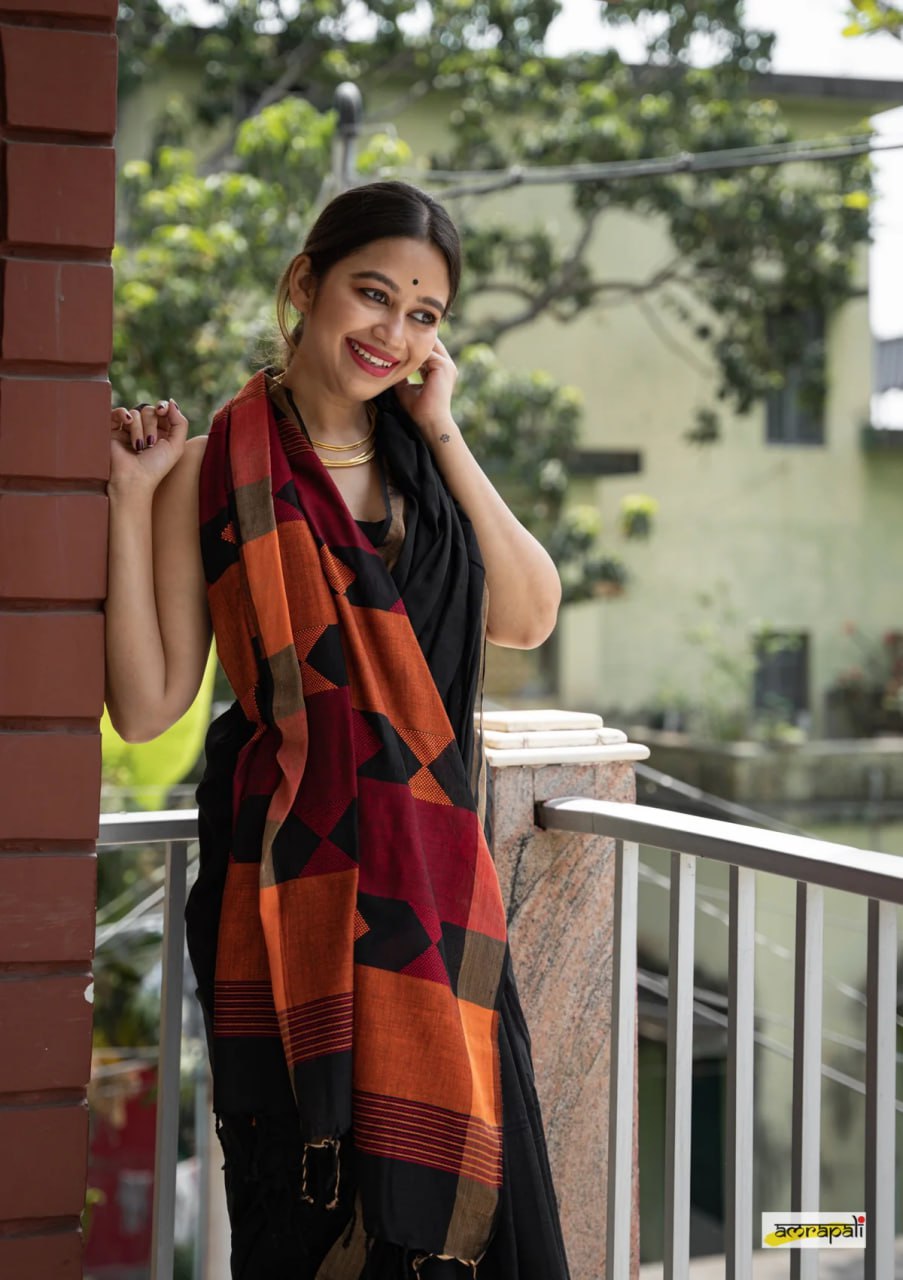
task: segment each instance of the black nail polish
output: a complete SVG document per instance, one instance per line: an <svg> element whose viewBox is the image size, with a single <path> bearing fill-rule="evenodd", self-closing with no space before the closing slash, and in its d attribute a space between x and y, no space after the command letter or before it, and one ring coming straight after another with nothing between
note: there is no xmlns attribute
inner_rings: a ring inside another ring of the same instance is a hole
<svg viewBox="0 0 903 1280"><path fill-rule="evenodd" d="M145 446L149 448L154 445L155 441L155 437L152 433L146 437Z"/></svg>

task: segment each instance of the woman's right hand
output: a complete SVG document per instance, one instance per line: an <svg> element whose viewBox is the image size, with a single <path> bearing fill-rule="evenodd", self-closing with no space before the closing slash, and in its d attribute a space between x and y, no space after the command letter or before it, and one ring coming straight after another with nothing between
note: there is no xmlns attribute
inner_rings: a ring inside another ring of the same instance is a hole
<svg viewBox="0 0 903 1280"><path fill-rule="evenodd" d="M145 405L131 409L116 407L111 414L111 460L110 483L114 488L138 486L154 489L179 460L185 448L189 425L174 399L162 399L155 405Z"/></svg>

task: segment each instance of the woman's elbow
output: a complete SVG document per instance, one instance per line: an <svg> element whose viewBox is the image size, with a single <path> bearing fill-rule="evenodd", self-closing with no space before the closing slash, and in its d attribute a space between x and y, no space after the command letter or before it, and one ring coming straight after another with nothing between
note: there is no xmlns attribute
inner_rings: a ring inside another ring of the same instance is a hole
<svg viewBox="0 0 903 1280"><path fill-rule="evenodd" d="M123 741L129 744L139 744L148 742L159 736L168 726L156 720L124 717L113 712L108 705L107 709L113 729Z"/></svg>
<svg viewBox="0 0 903 1280"><path fill-rule="evenodd" d="M561 595L560 585L556 575L555 588L540 598L531 598L529 606L516 616L511 612L497 621L493 620L491 606L487 629L487 640L502 647L521 649L535 649L548 639L556 626Z"/></svg>

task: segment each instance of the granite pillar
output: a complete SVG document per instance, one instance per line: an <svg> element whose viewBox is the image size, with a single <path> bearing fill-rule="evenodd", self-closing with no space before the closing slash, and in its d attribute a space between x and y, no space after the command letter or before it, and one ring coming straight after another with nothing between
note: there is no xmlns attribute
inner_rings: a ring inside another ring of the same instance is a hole
<svg viewBox="0 0 903 1280"><path fill-rule="evenodd" d="M603 1280L607 1184L608 1097L615 842L599 837L541 830L534 825L535 804L557 796L578 795L626 803L635 799L634 761L648 756L647 749L627 742L623 734L604 729L597 717L560 717L563 726L547 731L550 713L516 713L531 718L520 724L509 714L486 721L505 726L485 733L492 791L493 851L507 909L515 972L532 1039L536 1078L573 1280ZM637 1207L631 1275L616 1280L631 1280L639 1275L637 1186L633 1200ZM567 725L597 721L595 740ZM542 731L527 728L539 714Z"/></svg>

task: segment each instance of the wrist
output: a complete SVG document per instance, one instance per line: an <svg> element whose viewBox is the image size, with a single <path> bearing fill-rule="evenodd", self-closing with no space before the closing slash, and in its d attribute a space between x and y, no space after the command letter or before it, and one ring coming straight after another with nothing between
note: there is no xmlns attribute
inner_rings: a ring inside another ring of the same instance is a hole
<svg viewBox="0 0 903 1280"><path fill-rule="evenodd" d="M450 415L421 426L422 433L427 442L433 450L440 450L463 438L460 428Z"/></svg>
<svg viewBox="0 0 903 1280"><path fill-rule="evenodd" d="M150 507L152 503L156 485L150 484L143 478L131 477L127 478L110 478L107 485L107 494L111 504L118 506L128 506L132 508L143 503Z"/></svg>

